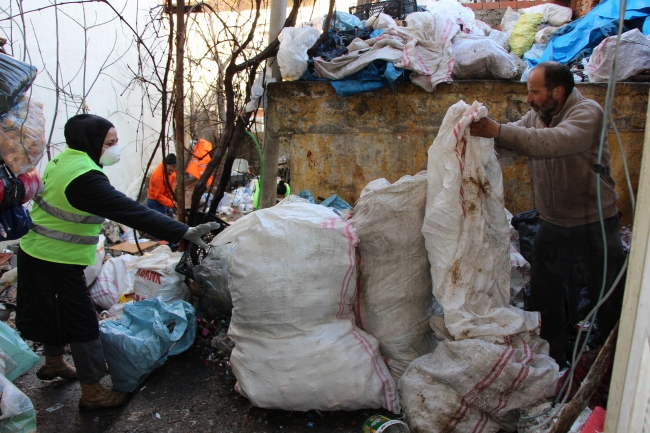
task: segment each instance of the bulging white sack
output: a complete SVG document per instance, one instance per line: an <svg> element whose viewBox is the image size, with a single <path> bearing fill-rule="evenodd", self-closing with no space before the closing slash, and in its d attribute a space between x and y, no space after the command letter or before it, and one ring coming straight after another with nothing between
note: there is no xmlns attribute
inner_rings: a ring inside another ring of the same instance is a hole
<svg viewBox="0 0 650 433"><path fill-rule="evenodd" d="M650 68L650 42L638 29L634 29L622 34L620 42L616 81L623 81ZM612 71L616 47L616 36L610 36L602 41L594 50L585 69L590 82L603 82L608 81Z"/></svg>
<svg viewBox="0 0 650 433"><path fill-rule="evenodd" d="M106 237L102 234L100 234L95 255L96 259L95 264L88 266L84 269L84 273L86 281L87 286L89 286L94 283L94 282L99 275L101 271L105 254L105 245Z"/></svg>
<svg viewBox="0 0 650 433"><path fill-rule="evenodd" d="M189 301L191 294L187 285L185 284L183 276L175 271L175 268L182 256L181 252L173 253L168 246L159 246L150 253L145 254L128 263L127 268L135 271L135 276L133 286L135 301L153 298L160 296L165 303L170 303L179 300Z"/></svg>
<svg viewBox="0 0 650 433"><path fill-rule="evenodd" d="M228 260L228 284L233 304L233 312L228 336L236 343L230 359L237 382L236 389L255 405L264 408L305 411L310 410L351 410L383 407L397 414L400 410L395 383L379 353L377 340L356 327L352 303L355 297L356 280L355 247L358 242L357 234L349 223L340 219L331 209L307 203L285 203L250 214L237 221L213 240L212 245L221 246L230 242L235 246Z"/></svg>
<svg viewBox="0 0 650 433"><path fill-rule="evenodd" d="M277 56L278 63L283 80L291 81L298 80L308 68L307 62L308 58L307 52L319 38L320 34L317 30L311 27L305 26L300 28L288 27L283 28L279 36L280 45Z"/></svg>
<svg viewBox="0 0 650 433"><path fill-rule="evenodd" d="M443 431L467 432L482 431L497 431L502 428L512 431L512 423L517 421L519 415L518 410L536 403L555 394L558 374L557 364L548 356L548 344L537 337L525 335L525 338L513 337L505 344L495 344L478 338L459 341L442 341L433 353L419 358L411 364L399 382L400 396L407 421L413 433L423 433Z"/></svg>
<svg viewBox="0 0 650 433"><path fill-rule="evenodd" d="M396 182L363 194L355 206L353 219L349 220L360 238L358 247L359 281L359 292L356 304L358 326L379 340L381 353L385 358L393 376L397 381L411 362L435 348L435 338L429 324L433 299L431 288L430 266L421 229L425 211L427 182L426 172L412 176L404 176Z"/></svg>
<svg viewBox="0 0 650 433"><path fill-rule="evenodd" d="M546 3L519 10L520 13L527 14L542 13L543 17L542 23L547 23L553 26L560 26L567 23L572 19L573 11L571 8L551 3Z"/></svg>
<svg viewBox="0 0 650 433"><path fill-rule="evenodd" d="M525 312L510 306L510 290L509 229L503 205L503 183L501 170L495 154L493 140L469 136L469 125L472 121L487 116L487 109L477 102L470 106L461 101L449 108L437 136L428 152L428 187L426 213L422 230L430 260L434 296L444 310L445 325L456 340L485 336L504 343L508 336L537 330L540 326L539 312Z"/></svg>
<svg viewBox="0 0 650 433"><path fill-rule="evenodd" d="M499 41L488 37L460 34L454 38L453 47L453 53L456 60L454 67L453 77L457 79L513 79L518 73L518 66Z"/></svg>
<svg viewBox="0 0 650 433"><path fill-rule="evenodd" d="M104 263L98 276L95 281L90 287L90 293L93 303L106 310L110 309L117 301L120 295L133 289L136 269L128 269L126 265L131 261L136 259L135 255L125 254L121 256L110 258Z"/></svg>

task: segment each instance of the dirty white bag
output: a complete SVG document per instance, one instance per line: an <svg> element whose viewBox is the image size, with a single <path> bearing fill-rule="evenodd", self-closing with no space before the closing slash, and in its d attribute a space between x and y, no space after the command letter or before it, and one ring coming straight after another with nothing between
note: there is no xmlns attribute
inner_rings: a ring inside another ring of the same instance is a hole
<svg viewBox="0 0 650 433"><path fill-rule="evenodd" d="M315 43L321 34L312 27L303 27L299 28L289 27L284 27L278 37L280 44L277 56L278 63L283 80L291 81L298 80L308 68L307 62L308 58L307 52Z"/></svg>
<svg viewBox="0 0 650 433"><path fill-rule="evenodd" d="M456 60L453 75L455 79L511 79L518 75L518 67L514 60L503 47L500 43L490 37L459 34L454 38L453 49L453 53Z"/></svg>
<svg viewBox="0 0 650 433"><path fill-rule="evenodd" d="M506 34L509 39L515 25L521 14L515 11L514 11L509 5L502 19L500 26L502 32L506 33Z"/></svg>
<svg viewBox="0 0 650 433"><path fill-rule="evenodd" d="M465 432L484 431L496 432L501 429L514 432L520 410L555 394L558 372L556 363L548 356L548 344L537 337L526 336L522 338L517 336L503 345L476 339L457 341L441 341L433 353L417 359L409 367L399 382L400 396L406 419L412 433L424 433L443 431Z"/></svg>
<svg viewBox="0 0 650 433"><path fill-rule="evenodd" d="M638 29L634 29L622 34L620 42L616 81L623 81L650 68L650 42ZM612 70L616 47L616 36L610 36L602 41L594 50L585 69L590 82L604 82L609 80Z"/></svg>
<svg viewBox="0 0 650 433"><path fill-rule="evenodd" d="M572 19L573 11L571 8L551 3L546 3L519 10L519 12L523 14L530 14L541 13L543 16L542 23L547 23L553 26L560 26L567 23Z"/></svg>
<svg viewBox="0 0 650 433"><path fill-rule="evenodd" d="M103 309L107 310L116 303L120 295L132 290L135 278L136 269L128 269L126 264L136 259L135 255L125 254L121 256L110 258L104 263L98 276L95 281L90 287L90 293L92 302Z"/></svg>
<svg viewBox="0 0 650 433"><path fill-rule="evenodd" d="M365 197L363 196L371 192L391 185L391 184L387 179L383 178L379 178L372 181L367 184L362 190L360 194L360 198Z"/></svg>
<svg viewBox="0 0 650 433"><path fill-rule="evenodd" d="M434 431L514 431L521 410L555 394L559 367L548 355L548 343L537 336L540 325L539 313L527 312L510 305L510 230L503 204L503 187L501 170L495 154L493 140L473 137L469 133L470 122L487 116L487 109L477 102L470 106L461 100L448 110L438 134L429 150L427 207L422 231L432 267L433 293L443 310L444 320L435 315L430 322L441 341L433 352L414 361L400 379L399 386L402 405L409 425L414 433Z"/></svg>
<svg viewBox="0 0 650 433"><path fill-rule="evenodd" d="M497 30L493 30L489 35L488 37L496 42L496 43L507 51L509 50L509 46L508 35L505 33L501 31Z"/></svg>
<svg viewBox="0 0 650 433"><path fill-rule="evenodd" d="M150 253L145 254L128 263L126 267L135 271L135 275L133 287L135 301L153 298L160 296L165 303L171 303L178 300L190 301L191 295L188 287L184 281L184 276L176 272L175 269L182 256L181 252L173 253L168 246L159 246Z"/></svg>
<svg viewBox="0 0 650 433"><path fill-rule="evenodd" d="M560 27L554 26L548 26L538 31L535 35L535 44L542 44L546 45L551 40L552 36Z"/></svg>
<svg viewBox="0 0 650 433"><path fill-rule="evenodd" d="M95 265L87 266L84 270L85 277L86 281L86 285L89 286L94 282L99 275L101 271L105 254L104 248L106 239L104 235L100 234L96 252L96 256Z"/></svg>
<svg viewBox="0 0 650 433"><path fill-rule="evenodd" d="M488 336L495 341L505 342L509 336L536 330L540 325L539 313L525 311L509 306L510 296L509 229L503 204L503 181L500 166L494 153L494 140L469 136L469 126L471 122L487 115L487 109L476 101L471 107L461 100L449 108L437 136L428 152L428 188L426 214L422 228L430 261L434 296L444 309L445 325L456 340L481 336Z"/></svg>
<svg viewBox="0 0 650 433"><path fill-rule="evenodd" d="M234 307L228 335L235 344L230 360L237 382L235 389L250 400L255 406L272 409L305 411L310 410L352 410L382 407L396 413L400 412L395 383L379 353L377 340L356 327L352 307L356 285L355 247L358 241L356 233L349 223L339 218L331 209L307 203L287 203L246 215L210 242L212 246L235 245L228 259L228 286Z"/></svg>
<svg viewBox="0 0 650 433"><path fill-rule="evenodd" d="M433 299L431 288L430 266L421 229L425 211L427 182L426 171L413 176L404 176L393 184L367 193L360 198L354 209L354 215L350 221L360 239L357 249L359 256L358 293L356 303L357 325L379 340L381 354L386 358L393 377L398 380L410 363L420 356L430 352L435 346L435 339L429 324Z"/></svg>

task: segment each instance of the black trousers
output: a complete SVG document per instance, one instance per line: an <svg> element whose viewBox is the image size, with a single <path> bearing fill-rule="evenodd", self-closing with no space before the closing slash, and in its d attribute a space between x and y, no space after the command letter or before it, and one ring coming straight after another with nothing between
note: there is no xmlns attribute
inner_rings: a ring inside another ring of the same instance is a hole
<svg viewBox="0 0 650 433"><path fill-rule="evenodd" d="M533 250L530 299L528 309L540 312L542 322L541 337L550 343L550 354L562 368L566 363L565 347L567 343L566 329L568 324L565 308L565 296L570 270L566 263L567 257L573 256L580 268L586 283L592 307L596 305L602 287L604 255L605 247L599 222L569 228L558 226L542 220L536 236ZM615 216L604 220L607 257L607 268L605 293L609 290L623 265L626 255L620 239L619 228L619 218ZM607 337L620 317L624 290L624 277L608 300L600 308L597 315L597 323L603 338Z"/></svg>

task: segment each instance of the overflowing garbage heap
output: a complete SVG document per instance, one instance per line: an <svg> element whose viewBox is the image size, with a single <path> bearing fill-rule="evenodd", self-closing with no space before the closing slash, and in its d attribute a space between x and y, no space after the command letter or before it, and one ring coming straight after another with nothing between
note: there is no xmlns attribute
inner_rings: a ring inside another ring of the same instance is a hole
<svg viewBox="0 0 650 433"><path fill-rule="evenodd" d="M337 11L331 21L328 36L311 58L307 53L319 38L325 17L321 17L296 28L285 28L280 35L278 62L284 80L328 80L341 97L389 86L408 80L431 93L439 83L467 79L498 79L527 81L528 71L541 61L553 60L571 65L577 81L606 81L612 69L615 47L614 41L618 28L618 1L605 0L584 17L571 22L573 12L570 8L548 3L514 11L508 7L498 30L475 18L474 12L455 0L440 0L407 15L402 21L381 13L362 21L354 15ZM623 81L650 69L650 14L650 6L640 0L627 3L617 79Z"/></svg>
<svg viewBox="0 0 650 433"><path fill-rule="evenodd" d="M516 296L528 280L530 267L520 253L517 237L504 207L502 175L494 150L493 140L470 137L468 126L474 120L487 115L486 107L461 101L450 108L430 151L427 171L404 177L392 184L381 178L367 184L352 212L343 213L296 196L289 196L276 206L246 215L214 238L203 262L194 268L196 279L212 292L220 313L232 313L228 336L235 345L229 361L237 381L235 389L258 407L299 411L381 408L403 415L412 432L451 431L516 431L520 416L556 394L559 367L548 354L548 344L539 337L540 321L538 312L527 312L516 306Z"/></svg>

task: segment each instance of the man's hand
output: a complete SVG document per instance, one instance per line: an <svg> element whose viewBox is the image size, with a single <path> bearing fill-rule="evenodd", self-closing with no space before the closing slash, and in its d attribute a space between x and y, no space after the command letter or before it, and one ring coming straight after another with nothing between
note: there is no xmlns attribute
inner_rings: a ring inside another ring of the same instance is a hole
<svg viewBox="0 0 650 433"><path fill-rule="evenodd" d="M498 138L500 129L500 124L493 120L487 117L484 117L470 124L470 134L473 136L487 138Z"/></svg>

